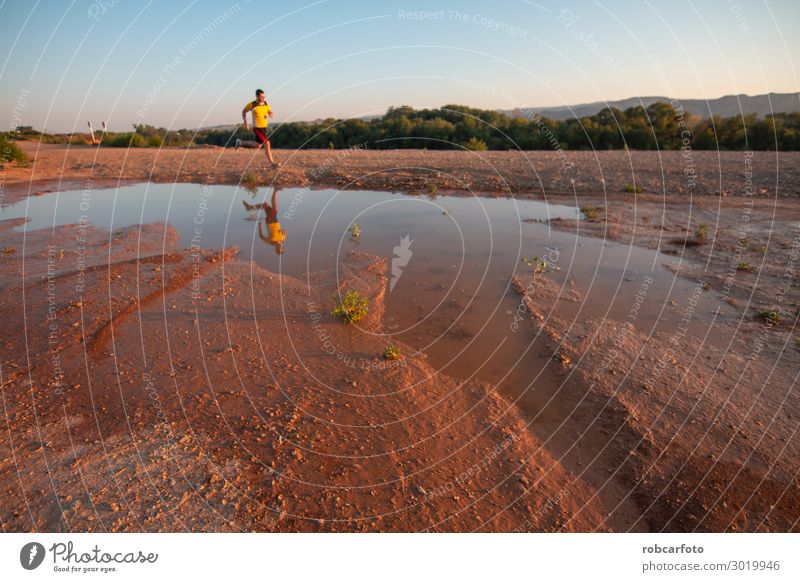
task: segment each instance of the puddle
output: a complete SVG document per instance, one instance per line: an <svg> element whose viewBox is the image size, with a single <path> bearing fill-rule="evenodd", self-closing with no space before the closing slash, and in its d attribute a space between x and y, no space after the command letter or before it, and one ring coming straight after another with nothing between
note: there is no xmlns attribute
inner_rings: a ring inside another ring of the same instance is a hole
<svg viewBox="0 0 800 582"><path fill-rule="evenodd" d="M272 271L303 278L307 272L334 267L352 248L389 258L391 287L386 303L386 335L375 340L381 347L395 337L423 352L437 369L460 378L476 377L494 383L531 412L541 413L543 400L563 381L562 369L528 323L513 325L521 299L510 283L515 275L530 281L539 258L549 264L545 275L565 291L581 297L578 301L559 301L559 317L567 320L603 316L625 321L644 282L650 281L635 324L649 333L653 326L665 330L675 328L696 284L678 277L662 266L678 259L657 252L552 230L546 221L555 218L575 218L579 212L573 207L510 199L445 196L410 196L398 193L294 189L282 189L276 194L279 224L287 233L282 245L264 224L264 211L247 210L243 201L252 206L272 199L273 191L265 187L253 192L236 186L205 186L194 184L142 184L111 189L54 193L26 199L0 210L0 220L27 216L30 221L16 230L32 230L82 222L82 217L97 226L112 230L140 223L169 222L179 231L184 248L195 242L207 248L241 247L240 260L252 260ZM358 224L360 237L351 236L353 224Z"/></svg>

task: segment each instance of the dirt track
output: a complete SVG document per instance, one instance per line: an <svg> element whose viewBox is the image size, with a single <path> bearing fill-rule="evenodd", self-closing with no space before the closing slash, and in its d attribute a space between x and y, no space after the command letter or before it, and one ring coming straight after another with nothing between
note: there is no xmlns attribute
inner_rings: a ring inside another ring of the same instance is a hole
<svg viewBox="0 0 800 582"><path fill-rule="evenodd" d="M283 164L278 172L269 170L262 151L215 148L177 149L133 149L80 146L39 145L33 142L20 142L21 147L36 159L33 171L13 170L7 172L6 182L69 179L107 181L127 180L165 182L209 182L219 184L238 184L250 170L264 183L280 186L327 186L426 193L433 187L443 190L472 191L480 195L492 193L542 197L557 194L587 193L613 195L630 189L656 195L740 195L748 191L760 198L779 198L800 195L800 153L726 152L699 151L684 155L679 152L635 152L613 151L585 152L470 152L405 150L373 151L357 148L336 151L316 150L274 150L275 158Z"/></svg>

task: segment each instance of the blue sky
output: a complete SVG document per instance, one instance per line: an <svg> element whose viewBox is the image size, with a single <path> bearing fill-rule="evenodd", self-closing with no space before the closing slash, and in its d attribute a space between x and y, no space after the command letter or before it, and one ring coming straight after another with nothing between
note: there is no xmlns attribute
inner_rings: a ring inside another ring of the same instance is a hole
<svg viewBox="0 0 800 582"><path fill-rule="evenodd" d="M585 1L559 2L515 0L485 2L289 0L284 2L179 0L154 2L125 0L0 0L0 101L4 126L28 125L56 132L83 130L87 121L107 121L111 130L128 130L134 122L176 128L236 123L256 87L264 87L280 121L379 114L392 104L431 107L454 103L486 108L563 105L649 95L707 99L735 93L798 92L800 3L781 1Z"/></svg>

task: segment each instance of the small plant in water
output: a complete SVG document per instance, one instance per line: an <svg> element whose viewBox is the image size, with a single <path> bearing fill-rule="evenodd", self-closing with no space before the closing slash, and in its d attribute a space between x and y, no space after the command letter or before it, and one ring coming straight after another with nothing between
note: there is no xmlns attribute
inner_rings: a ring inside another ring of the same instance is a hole
<svg viewBox="0 0 800 582"><path fill-rule="evenodd" d="M348 230L348 231L353 239L358 239L361 235L361 231L360 226L356 223L354 223Z"/></svg>
<svg viewBox="0 0 800 582"><path fill-rule="evenodd" d="M586 220L592 222L599 221L601 208L596 207L591 205L580 207L580 211L583 215Z"/></svg>
<svg viewBox="0 0 800 582"><path fill-rule="evenodd" d="M544 261L537 257L530 259L528 257L524 257L520 260L533 269L536 274L542 273L548 271L548 264Z"/></svg>
<svg viewBox="0 0 800 582"><path fill-rule="evenodd" d="M398 347L393 343L389 343L384 349L383 354L384 359L389 360L395 360L399 359L400 355L400 351Z"/></svg>
<svg viewBox="0 0 800 582"><path fill-rule="evenodd" d="M356 323L365 317L368 311L368 300L360 295L356 290L347 291L343 299L341 296L334 296L335 306L331 313L335 317L341 318L345 324Z"/></svg>

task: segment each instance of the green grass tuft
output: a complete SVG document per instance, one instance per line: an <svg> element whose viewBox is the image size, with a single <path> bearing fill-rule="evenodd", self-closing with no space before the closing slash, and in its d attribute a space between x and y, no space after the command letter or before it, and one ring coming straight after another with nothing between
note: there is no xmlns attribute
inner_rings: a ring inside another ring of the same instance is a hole
<svg viewBox="0 0 800 582"><path fill-rule="evenodd" d="M342 319L345 324L356 323L365 317L368 312L368 300L360 295L357 291L351 290L346 293L344 297L338 296L334 296L335 305L332 311L332 316Z"/></svg>
<svg viewBox="0 0 800 582"><path fill-rule="evenodd" d="M258 175L253 170L249 170L242 176L242 184L247 187L257 186L259 183Z"/></svg>
<svg viewBox="0 0 800 582"><path fill-rule="evenodd" d="M398 360L400 356L400 350L395 344L391 343L385 347L383 352L383 356L385 360Z"/></svg>
<svg viewBox="0 0 800 582"><path fill-rule="evenodd" d="M777 325L781 323L783 319L782 315L779 311L775 310L764 310L758 313L758 317L766 323L770 325Z"/></svg>

